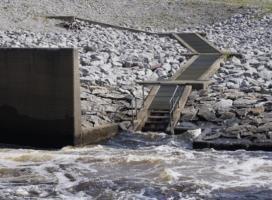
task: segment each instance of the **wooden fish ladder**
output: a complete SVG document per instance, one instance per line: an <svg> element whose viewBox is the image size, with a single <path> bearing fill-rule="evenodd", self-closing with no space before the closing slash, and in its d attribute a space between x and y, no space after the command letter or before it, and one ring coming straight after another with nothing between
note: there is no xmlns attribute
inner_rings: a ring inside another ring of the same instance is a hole
<svg viewBox="0 0 272 200"><path fill-rule="evenodd" d="M133 121L134 131L144 131L165 132L174 134L176 125L180 119L181 113L187 101L190 94L193 89L206 89L208 86L210 77L214 75L219 68L222 61L232 54L223 52L216 48L198 33L179 33L170 35L182 45L191 51L190 55L192 56L185 65L181 66L179 70L168 80L160 81L150 81L138 82L138 84L142 85L144 93L144 87L151 86L152 87L149 93L143 101L142 107Z"/></svg>

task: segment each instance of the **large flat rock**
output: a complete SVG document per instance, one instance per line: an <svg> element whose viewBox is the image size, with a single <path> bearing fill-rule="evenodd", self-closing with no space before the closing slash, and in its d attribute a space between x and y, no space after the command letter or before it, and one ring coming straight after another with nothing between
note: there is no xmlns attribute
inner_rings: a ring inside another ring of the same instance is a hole
<svg viewBox="0 0 272 200"><path fill-rule="evenodd" d="M224 138L217 138L210 140L205 140L200 138L196 138L193 142L193 148L196 149L212 148L218 150L232 150L230 151L242 149L252 151L260 150L265 151L272 151L272 142L271 140L261 141L255 142L248 139L244 139Z"/></svg>

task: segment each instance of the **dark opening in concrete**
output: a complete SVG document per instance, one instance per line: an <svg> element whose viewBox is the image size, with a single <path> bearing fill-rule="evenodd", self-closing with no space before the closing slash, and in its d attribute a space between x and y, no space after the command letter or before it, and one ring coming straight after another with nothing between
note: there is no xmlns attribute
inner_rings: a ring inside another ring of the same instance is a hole
<svg viewBox="0 0 272 200"><path fill-rule="evenodd" d="M39 147L59 147L76 144L80 141L81 128L80 113L80 92L78 68L78 55L76 50L72 49L0 49L0 143L18 144L19 145Z"/></svg>

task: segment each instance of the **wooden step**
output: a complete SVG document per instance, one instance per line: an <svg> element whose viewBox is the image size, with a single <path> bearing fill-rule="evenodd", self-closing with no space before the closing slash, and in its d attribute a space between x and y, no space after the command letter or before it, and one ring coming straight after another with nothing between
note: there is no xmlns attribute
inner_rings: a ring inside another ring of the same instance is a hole
<svg viewBox="0 0 272 200"><path fill-rule="evenodd" d="M168 125L161 126L163 125L158 126L158 124L151 124L149 125L145 125L142 130L142 131L146 132L146 131L161 132L165 132L168 126Z"/></svg>
<svg viewBox="0 0 272 200"><path fill-rule="evenodd" d="M169 115L151 115L147 118L150 119L155 119L153 120L159 119L157 120L163 119L161 120L165 119L169 119Z"/></svg>
<svg viewBox="0 0 272 200"><path fill-rule="evenodd" d="M150 112L150 116L169 116L170 112L169 114L169 111L160 111L156 110L155 112L154 110Z"/></svg>
<svg viewBox="0 0 272 200"><path fill-rule="evenodd" d="M148 119L146 123L147 124L168 124L169 122L169 120L159 121L152 121Z"/></svg>

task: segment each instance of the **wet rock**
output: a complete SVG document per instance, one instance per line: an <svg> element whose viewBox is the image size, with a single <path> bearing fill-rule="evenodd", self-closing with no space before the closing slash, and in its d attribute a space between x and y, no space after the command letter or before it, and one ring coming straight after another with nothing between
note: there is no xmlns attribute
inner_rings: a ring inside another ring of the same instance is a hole
<svg viewBox="0 0 272 200"><path fill-rule="evenodd" d="M267 112L269 113L263 113L262 115L262 119L263 123L267 123L272 122L272 112Z"/></svg>
<svg viewBox="0 0 272 200"><path fill-rule="evenodd" d="M272 132L268 132L267 134L267 138L271 140L272 140Z"/></svg>
<svg viewBox="0 0 272 200"><path fill-rule="evenodd" d="M227 119L225 119L222 124L225 126L223 127L230 127L239 125L239 124L241 120L235 117Z"/></svg>
<svg viewBox="0 0 272 200"><path fill-rule="evenodd" d="M239 118L243 118L247 116L249 110L246 108L242 108L240 109L236 109L235 111L237 115Z"/></svg>
<svg viewBox="0 0 272 200"><path fill-rule="evenodd" d="M122 121L124 122L119 123L119 128L120 126L121 130L125 131L128 130L131 125L131 122L126 121Z"/></svg>
<svg viewBox="0 0 272 200"><path fill-rule="evenodd" d="M238 138L246 136L250 136L255 132L257 131L257 127L252 125L246 124L242 125L237 125L230 127L225 130L226 136L228 135L232 137L233 136L237 137Z"/></svg>
<svg viewBox="0 0 272 200"><path fill-rule="evenodd" d="M264 104L265 112L272 112L272 102L265 102Z"/></svg>
<svg viewBox="0 0 272 200"><path fill-rule="evenodd" d="M189 121L196 120L196 117L198 110L192 106L190 107L185 107L182 112L181 116L181 120L184 121Z"/></svg>
<svg viewBox="0 0 272 200"><path fill-rule="evenodd" d="M239 125L235 125L235 126L230 127L225 130L226 135L235 136L235 138L236 138L240 137L237 135L239 135L241 130Z"/></svg>
<svg viewBox="0 0 272 200"><path fill-rule="evenodd" d="M224 112L220 115L220 119L224 120L231 119L236 117L236 114L232 112L230 112L226 111L228 112Z"/></svg>
<svg viewBox="0 0 272 200"><path fill-rule="evenodd" d="M187 130L187 133L191 135L192 139L194 139L200 136L201 134L201 129L199 128L197 129Z"/></svg>
<svg viewBox="0 0 272 200"><path fill-rule="evenodd" d="M251 141L259 143L263 142L265 142L263 143L268 142L268 138L267 138L266 134L257 133L257 134L252 135L251 139L250 137Z"/></svg>
<svg viewBox="0 0 272 200"><path fill-rule="evenodd" d="M246 108L251 106L257 102L257 101L258 100L254 99L240 98L236 100L233 102L233 105L239 108Z"/></svg>
<svg viewBox="0 0 272 200"><path fill-rule="evenodd" d="M257 132L261 133L260 132L266 133L272 131L272 122L268 122L270 123L267 123L263 125L258 127Z"/></svg>
<svg viewBox="0 0 272 200"><path fill-rule="evenodd" d="M190 130L194 130L198 129L198 125L197 127L194 123L188 122L182 122L178 124L178 129L181 130L185 130L183 131Z"/></svg>
<svg viewBox="0 0 272 200"><path fill-rule="evenodd" d="M215 112L213 108L208 106L201 106L199 109L199 110L197 115L202 118L208 121L215 121L216 119L216 117Z"/></svg>
<svg viewBox="0 0 272 200"><path fill-rule="evenodd" d="M251 108L250 108L248 112L250 113L248 114L258 115L262 114L265 110L264 106L257 106L259 107Z"/></svg>

